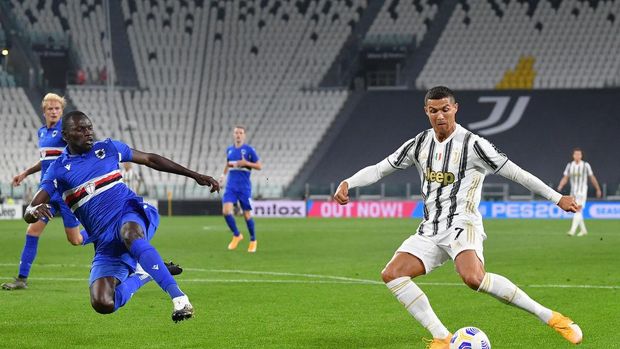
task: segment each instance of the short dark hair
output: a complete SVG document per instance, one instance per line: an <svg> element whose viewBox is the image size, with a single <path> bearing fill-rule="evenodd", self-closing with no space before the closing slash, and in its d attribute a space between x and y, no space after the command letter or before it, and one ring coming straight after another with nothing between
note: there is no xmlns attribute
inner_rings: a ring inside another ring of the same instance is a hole
<svg viewBox="0 0 620 349"><path fill-rule="evenodd" d="M447 87L443 86L437 86L431 88L427 91L425 97L424 102L425 106L426 104L429 99L434 100L446 98L449 98L453 104L455 102L455 98L454 93L452 90Z"/></svg>
<svg viewBox="0 0 620 349"><path fill-rule="evenodd" d="M573 154L577 151L581 152L583 158L585 154L584 154L583 150L579 147L575 147L574 149L573 147L573 150L571 154Z"/></svg>
<svg viewBox="0 0 620 349"><path fill-rule="evenodd" d="M86 114L81 111L75 110L77 111L72 111L65 114L62 118L62 131L67 133L70 122L69 124L70 119L72 121L75 119L89 118Z"/></svg>

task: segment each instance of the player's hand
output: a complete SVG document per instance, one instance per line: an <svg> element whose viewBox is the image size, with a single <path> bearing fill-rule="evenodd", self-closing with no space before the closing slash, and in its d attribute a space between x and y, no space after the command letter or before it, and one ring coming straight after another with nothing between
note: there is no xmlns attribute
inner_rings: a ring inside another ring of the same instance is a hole
<svg viewBox="0 0 620 349"><path fill-rule="evenodd" d="M574 212L572 213L578 212L581 208L581 206L577 204L574 197L570 196L563 196L560 200L557 205L565 211L568 212Z"/></svg>
<svg viewBox="0 0 620 349"><path fill-rule="evenodd" d="M596 192L596 196L597 198L601 198L602 197L602 193L600 189L597 189Z"/></svg>
<svg viewBox="0 0 620 349"><path fill-rule="evenodd" d="M35 206L29 206L26 210L26 215L30 215L31 216L37 220L41 218L46 217L50 219L54 218L51 212L51 207L49 204L43 203Z"/></svg>
<svg viewBox="0 0 620 349"><path fill-rule="evenodd" d="M12 181L12 185L15 186L19 186L21 183L26 177L27 176L23 173L20 174L15 176L14 176Z"/></svg>
<svg viewBox="0 0 620 349"><path fill-rule="evenodd" d="M224 186L225 181L226 177L223 173L219 178L218 181L218 185L219 183L220 188Z"/></svg>
<svg viewBox="0 0 620 349"><path fill-rule="evenodd" d="M338 187L335 194L334 195L334 200L340 204L342 205L346 205L349 201L349 195L348 191L349 187L348 183L346 181L342 181Z"/></svg>
<svg viewBox="0 0 620 349"><path fill-rule="evenodd" d="M207 186L211 187L210 193L211 192L212 193L220 190L220 186L217 180L210 176L199 174L195 179L198 184L202 186Z"/></svg>

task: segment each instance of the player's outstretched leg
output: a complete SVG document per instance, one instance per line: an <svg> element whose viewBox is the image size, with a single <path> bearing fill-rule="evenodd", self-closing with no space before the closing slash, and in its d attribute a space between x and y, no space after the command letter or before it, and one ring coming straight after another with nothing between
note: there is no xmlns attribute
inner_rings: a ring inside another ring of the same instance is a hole
<svg viewBox="0 0 620 349"><path fill-rule="evenodd" d="M533 300L523 291L508 279L500 275L489 273L487 272L484 277L478 288L479 292L487 293L502 301L527 311L535 315L543 322L547 324L563 336L567 340L573 344L577 344L581 343L583 335L579 326L570 319L557 312L552 311Z"/></svg>
<svg viewBox="0 0 620 349"><path fill-rule="evenodd" d="M175 322L190 318L192 317L194 310L188 298L180 289L156 249L145 239L136 239L131 242L130 253L145 269L153 279L165 292L169 294L172 299L174 307L172 317Z"/></svg>
<svg viewBox="0 0 620 349"><path fill-rule="evenodd" d="M425 293L414 283L409 275L416 276L424 274L425 270L422 262L411 254L398 252L382 272L382 278L386 285L398 300L413 317L425 328L432 334L433 340L427 343L427 348L434 349L448 349L451 334L435 314Z"/></svg>

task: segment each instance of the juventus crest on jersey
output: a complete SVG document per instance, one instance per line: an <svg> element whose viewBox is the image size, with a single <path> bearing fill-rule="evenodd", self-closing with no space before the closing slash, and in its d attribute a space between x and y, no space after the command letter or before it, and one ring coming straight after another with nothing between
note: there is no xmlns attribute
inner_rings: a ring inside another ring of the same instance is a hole
<svg viewBox="0 0 620 349"><path fill-rule="evenodd" d="M428 129L405 143L395 152L386 159L395 169L404 169L415 165L420 175L422 196L424 203L424 218L418 229L419 233L423 235L434 235L452 226L459 218L464 217L475 222L483 220L477 208L480 203L483 179L488 172L497 173L508 160L505 154L501 153L495 146L485 139L469 131L457 124L455 131L443 142L438 141L433 130Z"/></svg>
<svg viewBox="0 0 620 349"><path fill-rule="evenodd" d="M563 174L566 176L569 176L571 188L570 194L574 196L587 196L588 186L588 178L594 174L592 170L590 164L584 161L580 161L579 163L573 161L568 163L566 168Z"/></svg>

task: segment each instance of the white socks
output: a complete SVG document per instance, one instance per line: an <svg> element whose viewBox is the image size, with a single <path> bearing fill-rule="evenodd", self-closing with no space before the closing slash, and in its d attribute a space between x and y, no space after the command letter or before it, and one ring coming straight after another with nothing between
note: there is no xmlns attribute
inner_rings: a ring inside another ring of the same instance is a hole
<svg viewBox="0 0 620 349"><path fill-rule="evenodd" d="M585 225L585 223L583 217L583 213L580 211L575 213L572 220L571 227L569 233L574 234L577 228L578 225L580 229L580 232L585 232L587 231Z"/></svg>
<svg viewBox="0 0 620 349"><path fill-rule="evenodd" d="M413 283L410 277L400 277L385 284L399 301L416 320L424 327L431 332L434 338L446 338L450 333L438 318L432 309L427 297L421 289L417 285Z"/></svg>
<svg viewBox="0 0 620 349"><path fill-rule="evenodd" d="M532 299L508 279L500 275L490 273L486 273L484 278L478 290L480 292L488 293L502 301L523 309L537 316L543 323L548 323L552 316L552 311L549 309L544 307Z"/></svg>

